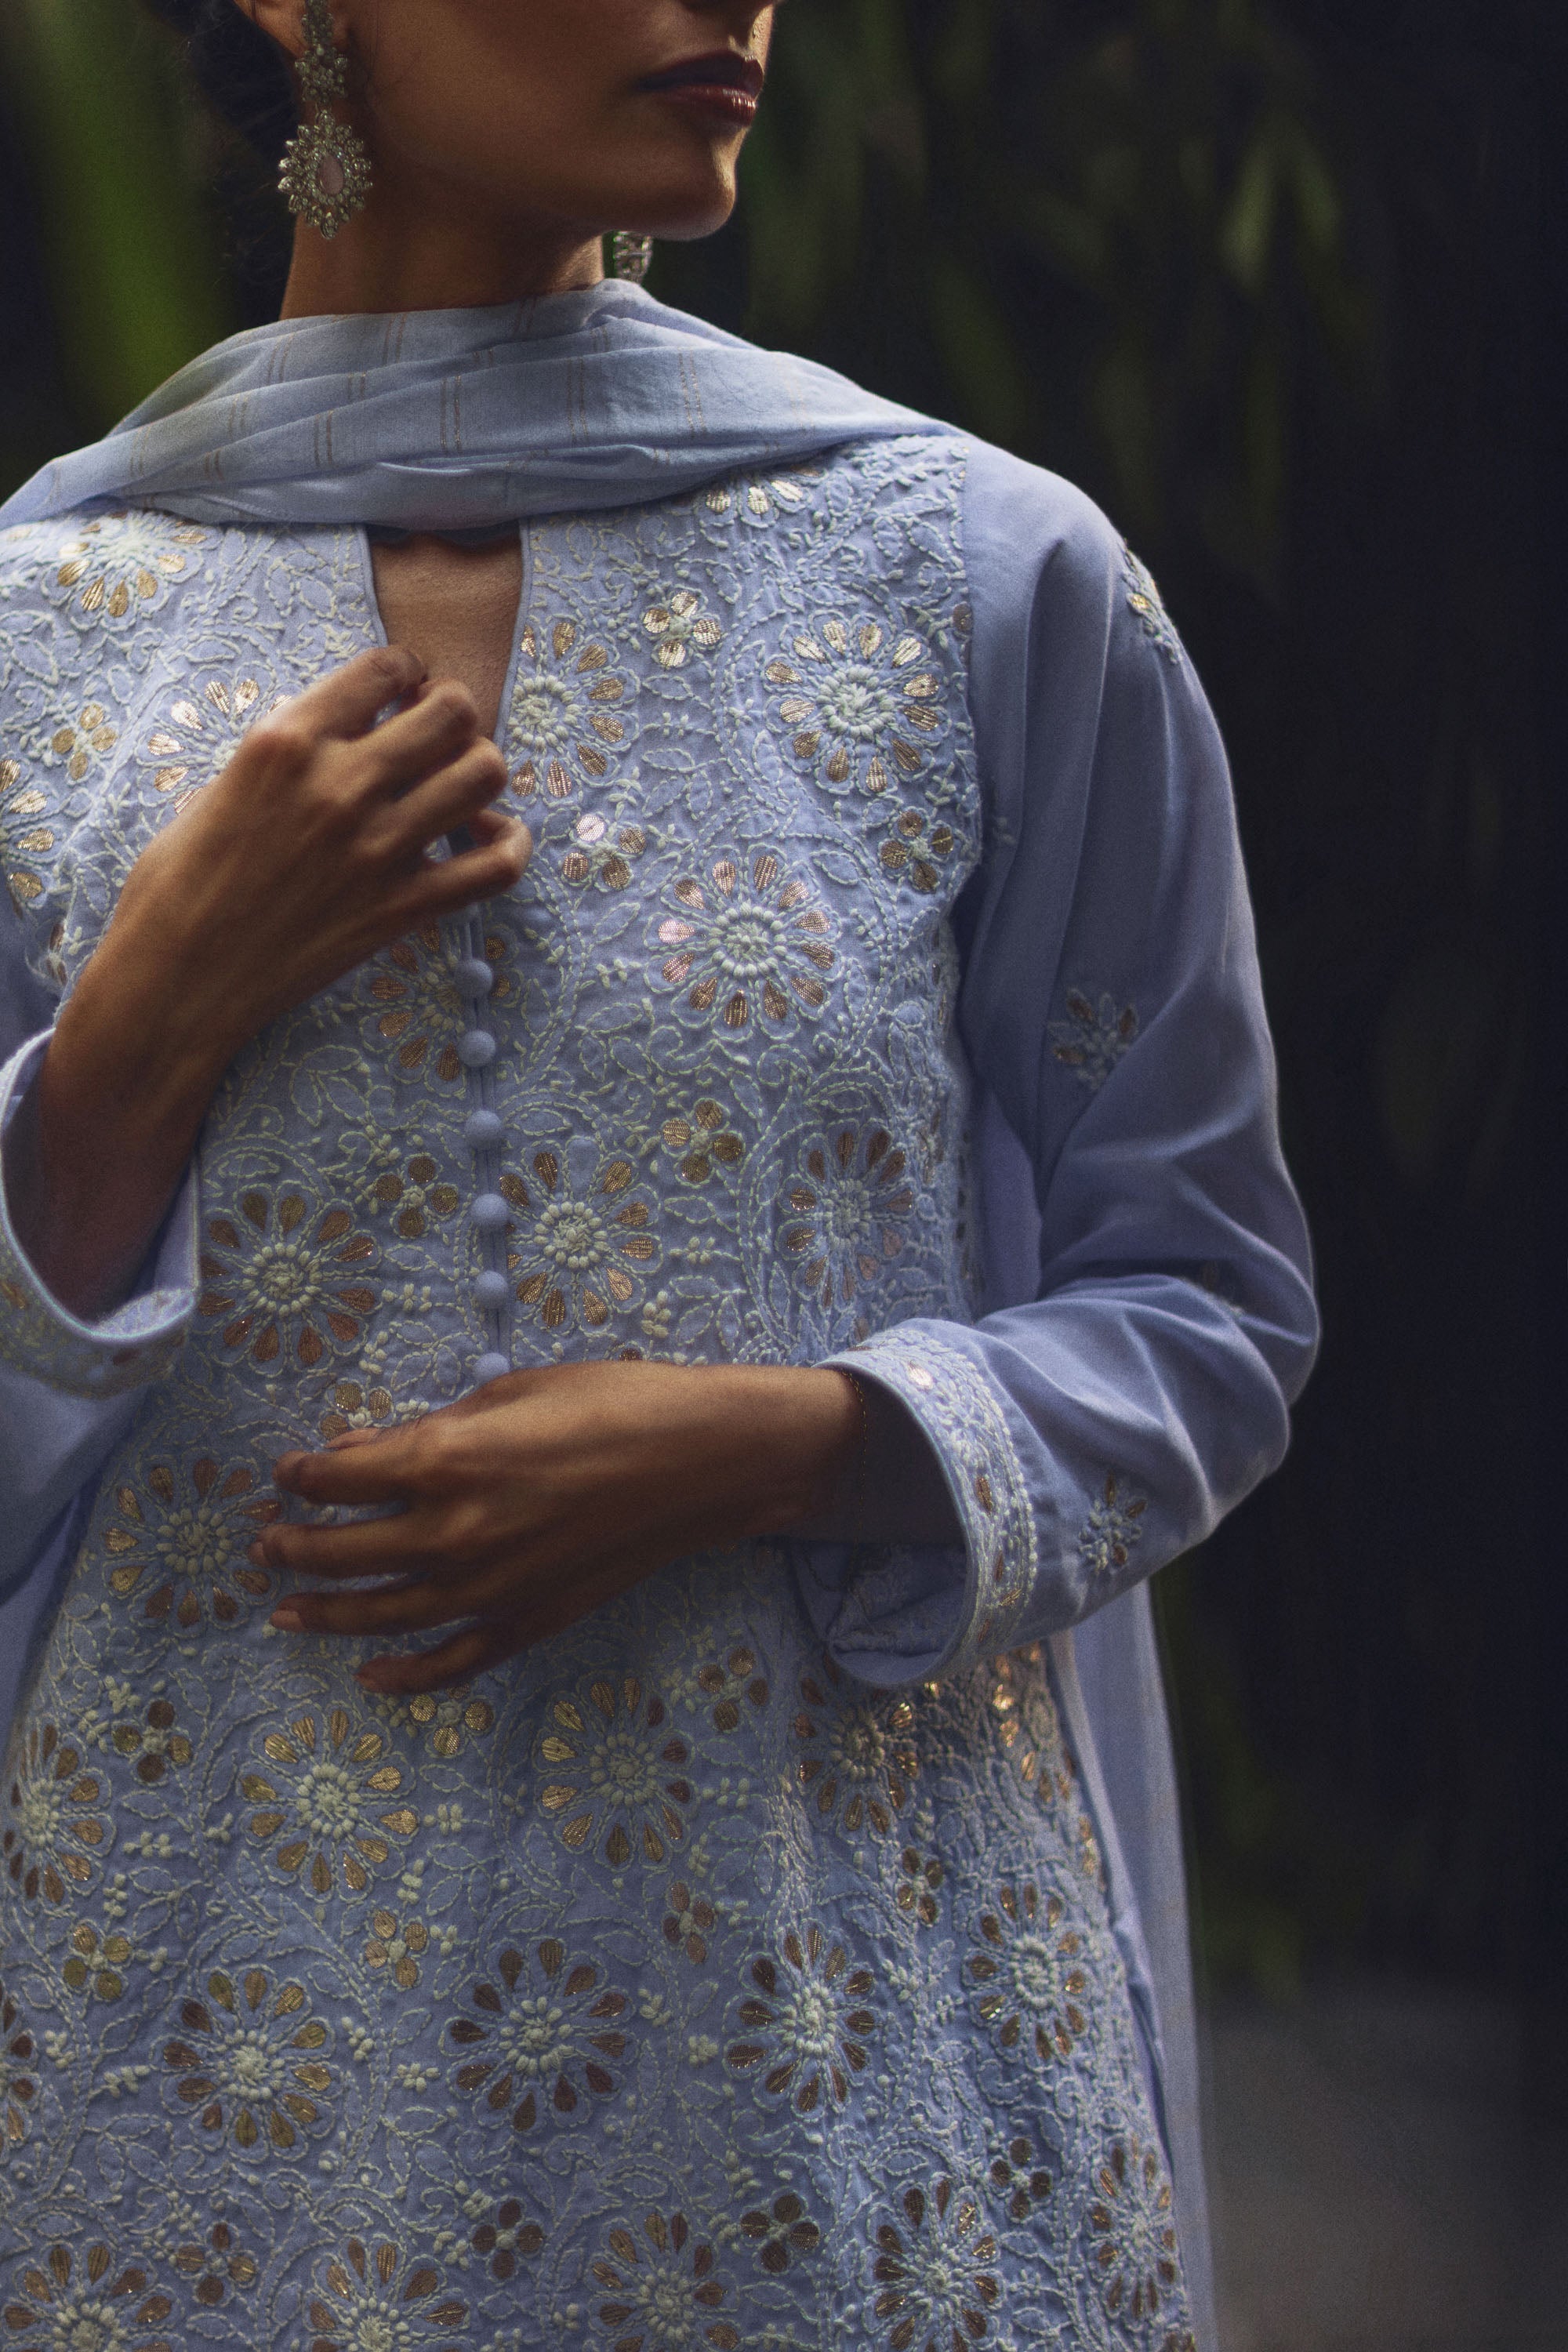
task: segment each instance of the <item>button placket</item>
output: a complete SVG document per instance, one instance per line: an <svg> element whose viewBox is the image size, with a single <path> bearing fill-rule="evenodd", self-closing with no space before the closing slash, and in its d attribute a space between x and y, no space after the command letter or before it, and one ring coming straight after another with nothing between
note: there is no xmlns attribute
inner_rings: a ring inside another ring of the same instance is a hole
<svg viewBox="0 0 1568 2352"><path fill-rule="evenodd" d="M468 1212L469 1223L479 1236L483 1265L473 1284L472 1296L481 1313L488 1345L473 1366L472 1384L479 1387L510 1371L510 1288L506 1272L506 1232L511 1212L497 1187L504 1126L495 1106L494 1066L499 1046L492 1029L485 1024L484 1010L496 984L493 970L483 955L482 910L474 909L459 921L458 937L462 950L454 975L468 1019L456 1049L468 1075L469 1109L463 1131L474 1160L474 1193Z"/></svg>

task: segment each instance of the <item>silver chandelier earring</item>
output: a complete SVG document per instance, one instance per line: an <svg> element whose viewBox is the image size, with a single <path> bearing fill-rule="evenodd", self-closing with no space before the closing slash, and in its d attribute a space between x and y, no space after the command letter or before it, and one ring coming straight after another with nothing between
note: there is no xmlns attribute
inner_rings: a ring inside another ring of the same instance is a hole
<svg viewBox="0 0 1568 2352"><path fill-rule="evenodd" d="M288 144L279 167L279 186L290 211L329 240L363 209L373 184L368 151L355 131L331 113L332 101L345 95L348 60L337 51L329 0L304 0L305 52L299 68L300 84L312 117Z"/></svg>
<svg viewBox="0 0 1568 2352"><path fill-rule="evenodd" d="M612 242L613 273L617 279L641 285L647 277L653 256L654 239L649 235L622 231L615 233Z"/></svg>

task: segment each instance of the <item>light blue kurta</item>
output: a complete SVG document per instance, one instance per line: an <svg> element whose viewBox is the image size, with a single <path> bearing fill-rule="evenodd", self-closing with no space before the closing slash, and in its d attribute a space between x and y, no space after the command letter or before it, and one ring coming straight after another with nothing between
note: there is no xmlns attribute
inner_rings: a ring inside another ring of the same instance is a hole
<svg viewBox="0 0 1568 2352"><path fill-rule="evenodd" d="M259 1038L230 1072L147 1284L108 1327L73 1328L0 1231L6 1563L40 1635L0 1798L1 2287L21 2345L57 2343L79 2297L124 2314L126 2342L684 2345L1178 2344L1205 2303L1200 2182L1187 2147L1179 2006L1179 1878L1141 1583L1277 1463L1314 1336L1300 1219L1278 1155L1270 1061L1222 751L1149 578L1088 504L1057 480L607 289L475 337L476 314L397 323L371 364L359 321L242 338L149 427L70 462L0 545L0 822L16 919L0 934L5 1118L140 846L268 705L379 638L363 520L447 526L523 511L524 594L501 738L536 857L512 897L392 949ZM632 1353L669 1360L849 1362L903 1398L945 1466L964 1551L761 1545L681 1566L451 1702L373 1702L352 1681L364 1648L271 1634L272 1585L244 1560L279 1450L440 1405L497 1354L518 1365ZM446 352L435 476L396 441L408 347ZM359 337L350 390L320 397L321 352ZM58 505L132 488L158 512ZM356 435L384 388L379 465Z"/></svg>

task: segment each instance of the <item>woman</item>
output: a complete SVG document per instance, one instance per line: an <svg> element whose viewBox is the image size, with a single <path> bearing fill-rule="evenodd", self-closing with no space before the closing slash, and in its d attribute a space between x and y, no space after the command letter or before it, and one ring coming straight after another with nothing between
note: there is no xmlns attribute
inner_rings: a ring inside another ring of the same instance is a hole
<svg viewBox="0 0 1568 2352"><path fill-rule="evenodd" d="M1 781L12 901L4 936L5 1570L39 1627L0 1792L4 2306L16 2344L401 2345L1186 2345L1209 2326L1167 1755L1141 1583L1276 1465L1315 1338L1302 1225L1276 1145L1272 1074L1222 751L1153 585L1096 511L1054 478L602 281L601 235L697 236L727 216L774 11L738 0L171 0L210 90L275 153L300 219L283 320L208 353L103 444L49 467L5 510Z"/></svg>

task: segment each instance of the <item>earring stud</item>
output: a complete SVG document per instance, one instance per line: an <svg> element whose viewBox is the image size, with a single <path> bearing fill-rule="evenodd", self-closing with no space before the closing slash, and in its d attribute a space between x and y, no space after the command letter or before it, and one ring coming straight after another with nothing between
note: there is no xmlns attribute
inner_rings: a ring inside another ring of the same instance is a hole
<svg viewBox="0 0 1568 2352"><path fill-rule="evenodd" d="M347 83L347 60L337 51L329 0L304 0L305 53L299 65L300 81L312 117L286 146L279 168L279 187L291 212L329 240L363 209L372 187L370 157L363 142L348 124L339 121L331 111L332 100L343 97Z"/></svg>

